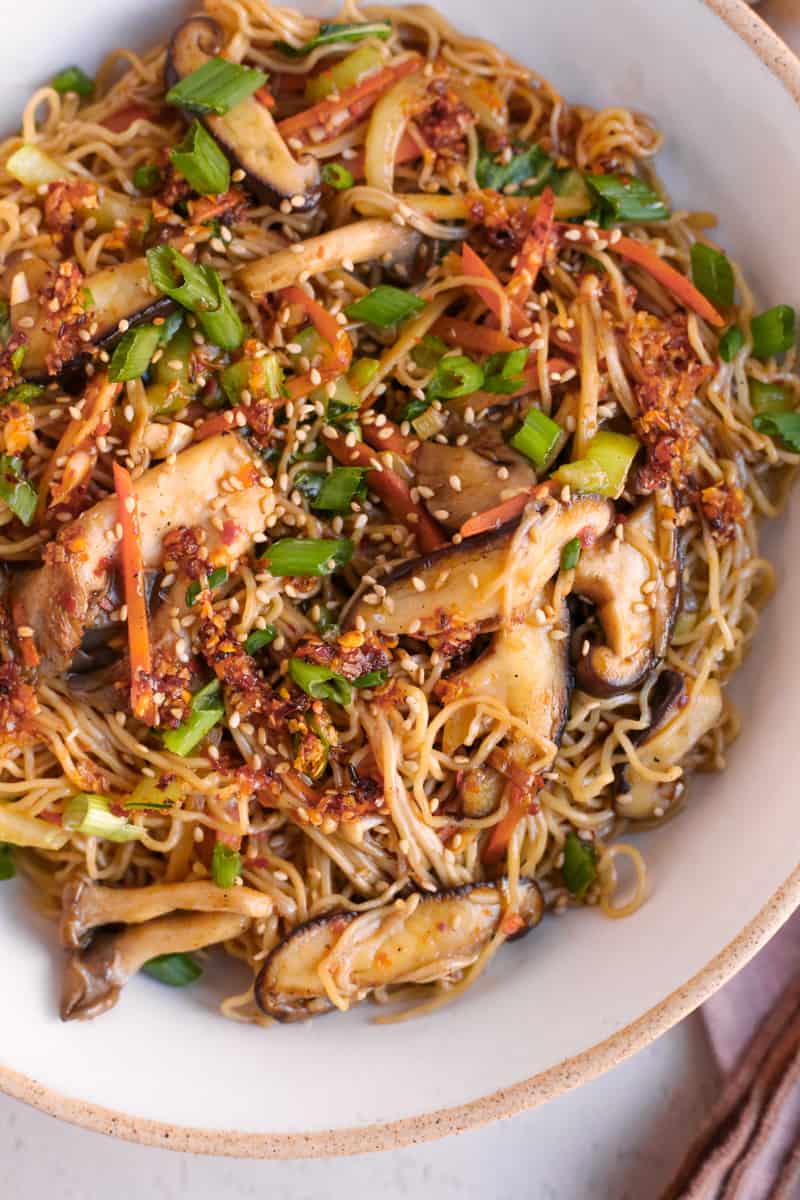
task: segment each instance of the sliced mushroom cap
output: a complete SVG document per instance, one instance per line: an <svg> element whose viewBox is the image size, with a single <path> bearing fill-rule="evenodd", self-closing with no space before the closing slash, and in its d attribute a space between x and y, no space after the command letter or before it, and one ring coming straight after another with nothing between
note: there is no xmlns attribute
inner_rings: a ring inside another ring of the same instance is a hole
<svg viewBox="0 0 800 1200"><path fill-rule="evenodd" d="M238 937L247 927L250 919L235 913L210 913L166 916L119 932L99 934L86 950L71 953L66 967L61 1005L61 1020L90 1019L115 1006L124 985L151 959L165 954L186 953Z"/></svg>
<svg viewBox="0 0 800 1200"><path fill-rule="evenodd" d="M449 446L431 441L424 441L415 454L416 483L419 487L430 490L434 495L425 499L426 507L445 528L457 530L471 517L491 509L504 500L529 489L536 483L536 476L529 464L518 455L509 465L502 465L468 447ZM497 473L502 469L502 479Z"/></svg>
<svg viewBox="0 0 800 1200"><path fill-rule="evenodd" d="M719 723L724 707L721 688L715 680L708 680L687 697L682 678L677 676L682 682L679 690L672 678L667 680L667 689L653 707L651 726L641 734L637 752L644 766L653 770L681 763L698 743ZM651 818L658 807L666 808L673 800L682 781L662 783L647 777L627 762L618 773L616 802L620 815L636 820ZM675 676L677 672L664 672L664 675Z"/></svg>
<svg viewBox="0 0 800 1200"><path fill-rule="evenodd" d="M391 604L367 605L359 592L343 615L344 628L352 628L358 619L365 630L380 631L393 636L412 636L423 639L455 633L492 631L516 615L529 612L534 600L557 571L563 546L577 536L586 541L602 537L610 527L614 512L612 501L596 496L577 496L562 504L545 490L527 507L521 526L517 521L405 563L381 580Z"/></svg>
<svg viewBox="0 0 800 1200"><path fill-rule="evenodd" d="M202 526L206 529L209 561L227 565L250 548L254 535L263 529L265 517L273 505L272 492L260 483L261 468L244 443L236 434L224 434L195 444L171 462L165 462L147 471L135 481L134 489L138 503L144 568L151 571L161 565L163 535L179 526ZM113 495L91 508L60 531L58 539L47 548L43 567L15 578L13 604L19 623L33 628L35 644L46 671L62 672L68 667L86 629L92 625L94 607L109 586L114 568L117 544L113 536L118 519L118 501ZM242 490L222 486L230 479Z"/></svg>
<svg viewBox="0 0 800 1200"><path fill-rule="evenodd" d="M642 504L625 523L623 540L610 536L583 550L575 571L573 592L597 605L599 621L606 639L606 644L592 646L588 654L579 659L577 667L578 686L589 694L606 697L636 688L664 656L670 638L679 602L679 559L676 538L663 536L665 531L659 528L655 503L652 499ZM661 546L662 539L668 543L666 554Z"/></svg>
<svg viewBox="0 0 800 1200"><path fill-rule="evenodd" d="M225 115L204 114L201 119L234 165L245 171L247 185L258 197L268 202L278 199L293 199L295 212L313 208L320 199L320 177L317 162L310 158L301 162L293 157L267 108L253 95L235 105ZM222 49L224 35L221 26L208 16L194 16L177 28L168 47L165 84L170 88L199 68Z"/></svg>
<svg viewBox="0 0 800 1200"><path fill-rule="evenodd" d="M329 973L343 1008L359 1001L376 989L404 983L427 983L445 979L471 965L494 935L508 908L507 882L492 883L479 883L436 893L411 893L400 906L396 901L365 914L334 912L299 926L270 953L255 983L256 1000L265 1013L283 1022L299 1021L332 1008L320 973ZM541 918L544 904L536 882L521 878L518 889L521 932L532 928Z"/></svg>

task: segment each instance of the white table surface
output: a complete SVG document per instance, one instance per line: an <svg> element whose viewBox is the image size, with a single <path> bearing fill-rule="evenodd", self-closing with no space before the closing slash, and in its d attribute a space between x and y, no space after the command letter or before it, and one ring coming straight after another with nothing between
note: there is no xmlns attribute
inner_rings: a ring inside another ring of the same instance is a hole
<svg viewBox="0 0 800 1200"><path fill-rule="evenodd" d="M71 1127L0 1095L0 1196L19 1200L89 1200L110 1195L115 1200L244 1200L251 1197L287 1200L402 1200L640 1200L657 1197L717 1092L718 1082L700 1017L696 1014L615 1070L544 1107L489 1128L425 1146L347 1159L269 1163L205 1158L131 1145ZM764 0L758 10L800 51L800 0Z"/></svg>

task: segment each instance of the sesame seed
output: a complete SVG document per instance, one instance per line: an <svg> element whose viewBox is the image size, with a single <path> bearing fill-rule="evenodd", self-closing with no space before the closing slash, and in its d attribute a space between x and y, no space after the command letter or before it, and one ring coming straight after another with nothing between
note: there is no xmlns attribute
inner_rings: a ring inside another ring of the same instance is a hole
<svg viewBox="0 0 800 1200"><path fill-rule="evenodd" d="M302 254L305 248L302 243L293 243L289 248L292 253L298 254ZM287 202L282 202L282 208L283 204Z"/></svg>
<svg viewBox="0 0 800 1200"><path fill-rule="evenodd" d="M479 586L479 581L477 575L473 572L468 575L468 581L471 587L477 590Z"/></svg>
<svg viewBox="0 0 800 1200"><path fill-rule="evenodd" d="M135 412L134 407L130 404L124 405L123 414L125 419L128 423L132 423L135 418Z"/></svg>
<svg viewBox="0 0 800 1200"><path fill-rule="evenodd" d="M567 230L564 234L565 239L576 242L581 240L581 232L578 230Z"/></svg>
<svg viewBox="0 0 800 1200"><path fill-rule="evenodd" d="M232 172L231 176L232 182L242 182L245 178L245 172L241 168L237 168Z"/></svg>
<svg viewBox="0 0 800 1200"><path fill-rule="evenodd" d="M448 482L453 491L460 493L462 489L462 483L460 477L454 474L449 477Z"/></svg>

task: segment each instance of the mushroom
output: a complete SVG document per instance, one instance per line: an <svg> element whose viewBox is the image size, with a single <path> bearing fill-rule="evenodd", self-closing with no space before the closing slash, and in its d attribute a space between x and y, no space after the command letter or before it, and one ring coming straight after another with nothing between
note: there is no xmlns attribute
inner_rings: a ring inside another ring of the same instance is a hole
<svg viewBox="0 0 800 1200"><path fill-rule="evenodd" d="M364 913L335 911L298 926L269 954L255 982L255 1000L266 1014L286 1023L299 1020L330 1010L332 1004L322 978L326 976L338 997L338 1004L344 1010L377 989L405 983L423 984L449 979L473 964L507 915L518 916L520 934L537 925L544 909L537 882L522 877L518 884L518 907L513 914L508 912L509 894L507 881L469 884L459 888L431 893L415 892Z"/></svg>
<svg viewBox="0 0 800 1200"><path fill-rule="evenodd" d="M630 738L637 746L637 753L644 767L655 770L682 762L692 750L719 722L724 706L721 688L716 680L710 679L687 695L683 675L668 669L660 676L651 698L651 721L649 727ZM657 808L669 805L684 785L680 780L663 783L648 778L636 769L635 763L627 762L617 772L616 804L620 815L636 820L652 817Z"/></svg>
<svg viewBox="0 0 800 1200"><path fill-rule="evenodd" d="M98 926L122 924L142 924L177 910L200 912L228 912L256 920L263 920L271 914L274 905L269 897L249 887L220 888L212 882L200 880L181 883L159 884L141 887L113 888L77 879L66 885L62 898L61 942L67 948L78 948L84 945L90 933Z"/></svg>
<svg viewBox="0 0 800 1200"><path fill-rule="evenodd" d="M626 520L624 538L608 537L583 550L575 570L573 589L574 593L598 605L598 618L608 644L596 644L577 661L577 686L592 695L608 697L636 688L662 658L669 642L679 602L679 558L676 539L669 536L666 554L661 550L656 506L652 498L643 504Z"/></svg>
<svg viewBox="0 0 800 1200"><path fill-rule="evenodd" d="M60 1012L62 1020L90 1019L114 1007L125 984L150 960L165 954L186 953L241 936L249 923L249 918L234 912L170 915L116 932L102 933L84 950L70 954L65 973Z"/></svg>
<svg viewBox="0 0 800 1200"><path fill-rule="evenodd" d="M555 499L546 484L528 505L522 523L510 523L403 564L381 580L391 604L368 605L363 598L369 588L360 589L343 615L343 627L382 632L391 636L411 636L423 639L445 635L492 631L515 615L529 613L535 599L558 569L563 545L579 535L585 541L602 537L611 526L614 510L611 500L589 495L571 497L566 503Z"/></svg>
<svg viewBox="0 0 800 1200"><path fill-rule="evenodd" d="M415 454L416 483L426 497L425 505L445 528L456 530L470 518L521 492L529 491L536 482L536 476L527 461L512 451L502 461L493 459L468 447L451 446L425 440Z"/></svg>
<svg viewBox="0 0 800 1200"><path fill-rule="evenodd" d="M320 199L320 180L318 164L312 158L299 162L293 157L267 108L252 94L223 115L205 114L200 118L234 165L245 172L248 187L256 196L268 202L278 199L290 199L296 212L314 208ZM211 18L197 15L190 18L176 29L168 48L165 75L168 89L191 74L223 49L224 34L221 26Z"/></svg>
<svg viewBox="0 0 800 1200"><path fill-rule="evenodd" d="M249 549L255 534L261 531L274 502L272 492L261 483L261 468L243 441L234 434L223 434L192 445L174 460L151 468L134 482L139 511L144 570L154 570L161 565L162 539L169 530L183 525L204 527L209 561L228 564ZM117 550L115 531L118 520L118 501L112 494L60 530L57 540L47 547L43 567L15 578L13 602L18 625L29 626L44 669L58 674L68 668L86 630L92 625L97 604L112 582ZM232 480L240 490L225 487Z"/></svg>
<svg viewBox="0 0 800 1200"><path fill-rule="evenodd" d="M395 258L417 245L418 235L408 227L377 219L369 219L350 224L293 244L291 249L283 249L249 263L240 273L243 284L251 295L259 295L276 291L296 283L301 275L320 273L342 265L345 260L353 264L380 259L387 255Z"/></svg>

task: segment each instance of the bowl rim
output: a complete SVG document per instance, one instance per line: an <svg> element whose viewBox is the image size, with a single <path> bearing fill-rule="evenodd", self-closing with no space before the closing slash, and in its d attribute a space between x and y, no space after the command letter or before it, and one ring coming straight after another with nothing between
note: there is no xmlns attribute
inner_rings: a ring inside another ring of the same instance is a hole
<svg viewBox="0 0 800 1200"><path fill-rule="evenodd" d="M0 1092L74 1125L129 1141L183 1152L244 1158L279 1159L344 1155L400 1148L477 1128L537 1106L599 1076L649 1044L709 998L756 954L800 905L800 869L799 865L739 934L694 975L657 1004L605 1040L560 1063L515 1084L461 1104L384 1123L303 1133L274 1133L226 1131L183 1126L140 1118L67 1096L0 1064ZM800 59L771 27L742 0L699 0L746 42L757 57L789 92L800 109Z"/></svg>

